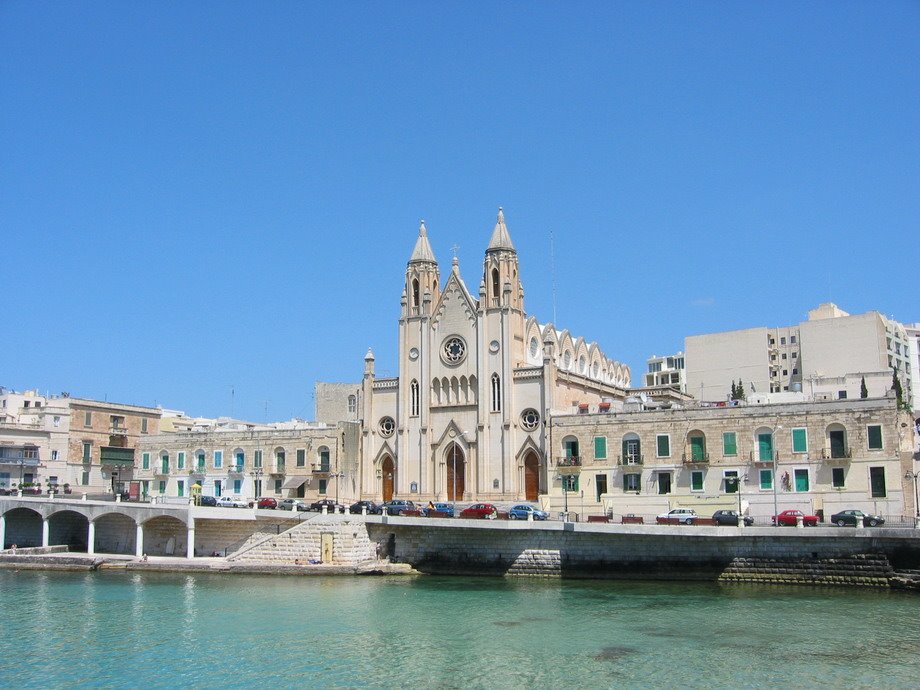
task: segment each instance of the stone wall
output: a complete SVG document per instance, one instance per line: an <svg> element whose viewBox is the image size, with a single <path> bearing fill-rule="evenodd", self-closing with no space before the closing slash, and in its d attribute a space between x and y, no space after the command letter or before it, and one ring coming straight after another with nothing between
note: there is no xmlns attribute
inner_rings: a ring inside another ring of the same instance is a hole
<svg viewBox="0 0 920 690"><path fill-rule="evenodd" d="M224 556L230 555L268 537L287 531L299 523L298 519L283 519L277 518L248 521L214 520L197 518L195 522L195 556L209 556L214 553Z"/></svg>
<svg viewBox="0 0 920 690"><path fill-rule="evenodd" d="M365 523L359 519L330 515L317 517L274 537L270 537L233 555L230 559L246 562L257 562L277 564L293 564L297 561L305 562L322 561L322 540L324 534L331 534L333 545L331 563L336 564L356 564L372 560L376 557L376 545L371 542Z"/></svg>

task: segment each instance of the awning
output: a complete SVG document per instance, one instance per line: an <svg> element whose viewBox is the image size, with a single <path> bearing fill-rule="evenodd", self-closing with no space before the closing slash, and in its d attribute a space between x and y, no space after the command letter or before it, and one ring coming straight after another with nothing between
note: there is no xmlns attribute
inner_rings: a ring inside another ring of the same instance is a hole
<svg viewBox="0 0 920 690"><path fill-rule="evenodd" d="M282 485L282 489L292 489L297 488L303 484L310 477L307 475L298 475L296 476L288 477Z"/></svg>

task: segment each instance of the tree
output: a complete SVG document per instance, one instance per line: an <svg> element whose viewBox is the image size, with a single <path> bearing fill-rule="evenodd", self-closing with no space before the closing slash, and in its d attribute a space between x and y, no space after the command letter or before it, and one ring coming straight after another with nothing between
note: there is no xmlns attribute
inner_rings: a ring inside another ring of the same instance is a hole
<svg viewBox="0 0 920 690"><path fill-rule="evenodd" d="M903 409L905 405L903 397L903 391L900 379L897 370L893 370L893 381L892 388L895 392L896 396L896 402L898 409Z"/></svg>
<svg viewBox="0 0 920 690"><path fill-rule="evenodd" d="M746 401L746 396L743 383L740 377L737 386L737 398L735 399L742 401Z"/></svg>
<svg viewBox="0 0 920 690"><path fill-rule="evenodd" d="M737 391L735 382L732 379L731 386L730 400L733 401L737 400Z"/></svg>
<svg viewBox="0 0 920 690"><path fill-rule="evenodd" d="M860 394L860 398L864 399L868 397L868 391L864 375L861 380Z"/></svg>

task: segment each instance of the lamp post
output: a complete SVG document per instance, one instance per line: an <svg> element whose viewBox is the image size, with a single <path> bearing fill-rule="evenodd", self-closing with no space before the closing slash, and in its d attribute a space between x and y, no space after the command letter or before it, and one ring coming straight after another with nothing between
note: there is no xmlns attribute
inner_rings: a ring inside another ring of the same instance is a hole
<svg viewBox="0 0 920 690"><path fill-rule="evenodd" d="M252 470L250 473L253 479L253 493L256 494L261 494L261 478L263 475L263 469L260 467ZM254 499L257 500L261 496L255 494Z"/></svg>
<svg viewBox="0 0 920 690"><path fill-rule="evenodd" d="M772 481L774 509L774 527L779 527L778 514L778 499L777 492L778 470L778 453L775 447L775 433L783 429L783 426L776 426L771 432L771 441L770 448L772 456Z"/></svg>
<svg viewBox="0 0 920 690"><path fill-rule="evenodd" d="M920 477L920 470L913 472L908 470L904 479L913 480L914 487L915 509L915 528L920 528L920 493L918 493L918 477Z"/></svg>

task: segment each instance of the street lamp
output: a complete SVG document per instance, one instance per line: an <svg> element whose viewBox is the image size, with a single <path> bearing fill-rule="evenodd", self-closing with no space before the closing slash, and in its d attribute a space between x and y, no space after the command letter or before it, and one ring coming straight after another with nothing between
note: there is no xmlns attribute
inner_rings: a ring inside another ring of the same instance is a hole
<svg viewBox="0 0 920 690"><path fill-rule="evenodd" d="M918 477L920 477L920 470L913 472L908 470L904 479L913 480L914 487L915 509L915 527L920 528L920 494L918 494Z"/></svg>
<svg viewBox="0 0 920 690"><path fill-rule="evenodd" d="M263 475L263 469L260 467L252 470L250 473L253 478L253 493L257 495L253 497L257 500L260 496L258 495L261 494L261 478Z"/></svg>
<svg viewBox="0 0 920 690"><path fill-rule="evenodd" d="M783 426L776 426L771 432L771 452L773 456L772 461L772 481L774 509L774 517L773 521L775 527L779 527L778 512L777 482L778 478L778 452L775 447L775 436L776 432L782 430Z"/></svg>

